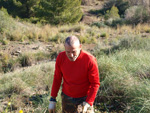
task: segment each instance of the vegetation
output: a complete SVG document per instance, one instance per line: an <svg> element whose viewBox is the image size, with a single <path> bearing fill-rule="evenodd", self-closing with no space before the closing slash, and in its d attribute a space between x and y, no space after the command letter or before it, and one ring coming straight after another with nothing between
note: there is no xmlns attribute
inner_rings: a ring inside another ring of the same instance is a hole
<svg viewBox="0 0 150 113"><path fill-rule="evenodd" d="M10 73L5 74L5 76L1 76L0 85L1 88L0 93L0 97L4 99L1 103L0 110L5 113L10 111L14 113L17 112L19 112L19 110L23 110L25 112L33 112L40 113L45 111L46 113L47 109L47 106L49 102L50 95L49 88L51 87L52 77L54 69L54 62L50 63L48 63L39 65L37 66L31 67L25 70L25 71L21 70ZM59 107L59 101L57 104L58 104Z"/></svg>
<svg viewBox="0 0 150 113"><path fill-rule="evenodd" d="M130 0L110 0L104 3L106 4L101 9L97 10L90 10L89 12L92 14L94 14L100 17L102 17L105 19L99 23L104 23L104 25L102 27L105 25L113 27L125 25L129 24L130 25L136 25L140 23L149 23L150 16L149 5L150 4L149 1L139 0L134 1Z"/></svg>
<svg viewBox="0 0 150 113"><path fill-rule="evenodd" d="M78 22L81 18L82 17L82 13L80 8L81 2L81 0L45 0L11 0L3 1L5 0L0 0L0 8L6 8L9 14L10 14L14 17L18 17L29 20L34 23L38 22L39 21L43 23L58 24L74 23Z"/></svg>
<svg viewBox="0 0 150 113"><path fill-rule="evenodd" d="M149 19L150 17L147 3L142 0L136 0L137 2L133 0L113 0L103 1L95 0L92 2L88 3L88 0L82 0L83 5L90 4L86 7L93 9L90 11L90 15L88 11L83 12L83 16L80 8L81 2L80 0L52 0L0 0L0 80L0 112L5 113L27 112L40 113L48 113L47 107L48 107L50 95L50 91L52 83L55 66L55 59L60 51L64 51L63 43L66 37L70 35L75 35L79 37L83 48L93 54L97 59L100 76L101 85L94 103L95 111L97 113L120 113L118 112L127 113L148 113L150 110L149 106L150 94L150 50L150 30ZM92 17L93 15L98 21L91 21L90 24L86 24L81 20L85 17ZM57 113L61 113L61 107L60 90L57 100ZM105 4L100 10L96 9L101 2ZM16 49L23 50L16 53ZM55 4L53 8L51 3ZM47 12L48 8L52 9Z"/></svg>
<svg viewBox="0 0 150 113"><path fill-rule="evenodd" d="M37 9L37 13L38 17L42 19L42 20L48 22L46 23L56 24L54 25L59 24L74 23L78 22L81 18L82 17L82 13L80 8L81 2L81 0L41 0L39 4L39 7Z"/></svg>
<svg viewBox="0 0 150 113"><path fill-rule="evenodd" d="M110 11L108 10L106 11L105 18L106 20L110 18L115 19L120 18L120 14L119 16L118 11L119 11L117 7L113 6L112 7Z"/></svg>
<svg viewBox="0 0 150 113"><path fill-rule="evenodd" d="M16 16L23 18L29 18L34 16L35 14L34 8L38 5L39 1L40 0L0 0L0 8L3 7L7 9L8 13L12 15L14 17L18 17Z"/></svg>
<svg viewBox="0 0 150 113"><path fill-rule="evenodd" d="M149 71L148 71L150 67L149 63L148 65L150 52L149 53L150 48L149 44L148 44L150 40L148 39L144 39L136 37L132 38L126 38L120 41L120 42L117 47L113 47L112 49L109 49L109 53L107 50L101 50L97 47L98 54L94 54L97 56L99 66L100 74L101 85L99 93L99 95L96 100L97 100L95 104L100 105L99 109L109 112L111 112L115 110L117 112L121 111L126 112L133 112L131 113L143 112L148 113L149 109L149 104L148 102L150 93L148 87L150 82L149 79ZM118 108L117 111L114 109Z"/></svg>
<svg viewBox="0 0 150 113"><path fill-rule="evenodd" d="M131 7L125 11L125 19L129 22L127 23L132 23L133 24L134 23L135 24L148 22L150 18L149 12L148 9L142 6L133 6Z"/></svg>
<svg viewBox="0 0 150 113"><path fill-rule="evenodd" d="M148 112L149 110L149 102L148 102L150 94L149 89L149 71L150 67L149 63L150 49L149 42L150 44L150 39L137 37L131 37L127 38L119 39L119 43L114 46L110 48L103 47L98 44L96 48L94 49L93 53L97 58L98 63L99 67L101 86L95 101L95 106L97 110L111 112L115 111L116 112L122 111L123 112ZM33 111L43 112L47 110L48 101L49 95L49 89L51 86L54 69L54 62L52 63L47 63L31 67L23 71L20 70L5 74L0 76L1 77L0 84L2 88L0 91L1 97L4 99L3 102L11 102L11 107L8 107L8 111L13 111L15 112L21 109L26 112ZM61 102L59 97L57 106L58 113L61 109L60 106ZM3 110L5 111L8 105L3 104ZM23 57L24 59L27 57Z"/></svg>

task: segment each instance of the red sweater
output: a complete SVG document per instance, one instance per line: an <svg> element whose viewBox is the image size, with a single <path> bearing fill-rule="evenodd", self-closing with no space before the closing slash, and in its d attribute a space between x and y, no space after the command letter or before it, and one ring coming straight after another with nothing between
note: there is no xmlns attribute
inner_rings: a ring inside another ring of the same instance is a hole
<svg viewBox="0 0 150 113"><path fill-rule="evenodd" d="M87 96L86 101L87 102L92 106L96 96L96 95L100 85L99 79L99 75L98 66L96 60L96 58L90 54L82 50L78 58L74 61L70 61L66 55L65 51L61 52L57 57L56 61L54 77L51 93L51 96L56 97L60 87L63 78L62 91L63 93L71 97L76 98Z"/></svg>

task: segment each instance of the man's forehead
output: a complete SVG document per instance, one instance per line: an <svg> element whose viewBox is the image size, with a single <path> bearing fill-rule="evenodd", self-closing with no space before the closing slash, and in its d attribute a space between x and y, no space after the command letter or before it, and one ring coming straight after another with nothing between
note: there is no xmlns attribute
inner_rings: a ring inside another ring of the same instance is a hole
<svg viewBox="0 0 150 113"><path fill-rule="evenodd" d="M74 45L69 45L66 43L65 42L65 46L71 48L75 48L73 49L78 48L80 47L80 44L76 43L72 44Z"/></svg>

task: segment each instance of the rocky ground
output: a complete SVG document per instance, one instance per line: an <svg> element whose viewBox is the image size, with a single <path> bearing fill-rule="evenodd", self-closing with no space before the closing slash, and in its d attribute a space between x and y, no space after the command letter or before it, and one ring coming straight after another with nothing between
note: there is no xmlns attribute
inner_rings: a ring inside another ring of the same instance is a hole
<svg viewBox="0 0 150 113"><path fill-rule="evenodd" d="M0 53L5 54L11 55L12 57L16 57L20 55L20 54L31 53L36 53L42 51L46 52L50 52L54 47L55 46L50 43L40 42L35 42L31 43L25 42L21 43L23 42L10 42L9 44L5 45L0 45Z"/></svg>

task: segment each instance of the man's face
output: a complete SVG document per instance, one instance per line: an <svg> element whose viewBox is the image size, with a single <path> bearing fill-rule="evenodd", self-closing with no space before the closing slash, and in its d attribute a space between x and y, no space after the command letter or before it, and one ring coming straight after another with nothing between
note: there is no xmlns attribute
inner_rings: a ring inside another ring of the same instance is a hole
<svg viewBox="0 0 150 113"><path fill-rule="evenodd" d="M67 45L69 44L65 44L65 48L66 54L69 60L71 61L75 61L78 57L80 53L81 47L81 45L77 44L76 44L72 46Z"/></svg>

